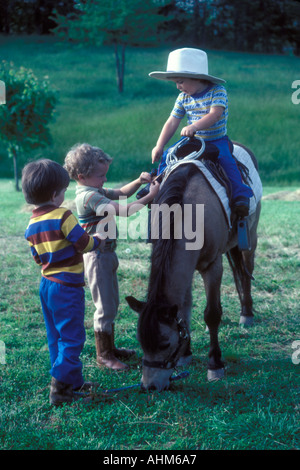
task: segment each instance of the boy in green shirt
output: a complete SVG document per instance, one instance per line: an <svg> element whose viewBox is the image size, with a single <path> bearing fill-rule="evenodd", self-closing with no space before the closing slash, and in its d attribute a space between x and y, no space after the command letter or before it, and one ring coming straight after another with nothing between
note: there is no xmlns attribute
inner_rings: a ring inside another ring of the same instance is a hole
<svg viewBox="0 0 300 470"><path fill-rule="evenodd" d="M97 358L97 363L105 366L114 370L123 370L129 367L119 359L129 358L135 351L116 348L114 342L114 322L117 314L119 303L118 281L117 277L118 259L115 252L117 232L115 225L115 215L125 217L139 211L142 205L150 203L158 192L160 185L156 182L150 185L150 192L138 201L123 205L115 201L122 197L129 197L135 193L141 184L151 182L151 177L149 173L142 172L140 177L119 189L104 189L103 185L107 181L106 177L112 158L99 148L86 144L78 144L68 152L65 161L65 165L70 177L77 182L76 195L75 199L79 221L82 227L91 235L97 232L104 235L101 248L90 254L84 255L85 271L96 310L94 314L94 324ZM109 231L105 230L109 224Z"/></svg>

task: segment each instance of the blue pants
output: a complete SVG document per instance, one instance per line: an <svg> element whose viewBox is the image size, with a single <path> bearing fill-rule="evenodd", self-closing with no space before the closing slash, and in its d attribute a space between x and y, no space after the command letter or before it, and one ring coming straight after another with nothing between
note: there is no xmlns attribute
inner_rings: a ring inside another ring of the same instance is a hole
<svg viewBox="0 0 300 470"><path fill-rule="evenodd" d="M74 389L82 386L84 382L82 374L82 364L79 357L84 345L85 339L84 317L85 305L84 287L70 287L54 282L42 277L40 285L40 298L46 327L51 366L50 374L58 380L67 384L72 384Z"/></svg>
<svg viewBox="0 0 300 470"><path fill-rule="evenodd" d="M219 152L219 163L223 168L231 182L232 188L232 202L233 202L240 198L249 198L253 196L253 192L251 188L243 183L242 178L240 172L232 155L230 151L228 138L229 137L225 136L221 138L216 140L210 141L212 143L218 148ZM158 169L158 174L162 173L166 166L166 157L169 150L168 148L163 154L161 162Z"/></svg>

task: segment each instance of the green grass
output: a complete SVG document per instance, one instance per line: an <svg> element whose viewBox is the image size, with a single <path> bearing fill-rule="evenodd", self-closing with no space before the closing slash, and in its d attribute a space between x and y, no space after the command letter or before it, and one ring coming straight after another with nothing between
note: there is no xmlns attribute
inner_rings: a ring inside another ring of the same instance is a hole
<svg viewBox="0 0 300 470"><path fill-rule="evenodd" d="M136 389L115 394L111 400L99 400L92 404L77 403L56 409L49 405L49 361L46 336L38 294L40 278L39 268L33 261L23 234L31 214L25 208L22 194L15 192L11 181L2 180L0 187L1 218L0 227L1 280L0 285L0 339L6 346L6 364L0 364L0 448L7 450L194 450L198 449L223 450L282 450L299 449L299 366L292 362L292 342L299 339L299 265L300 201L263 199L253 292L256 312L255 325L250 330L238 327L239 306L230 271L225 259L222 292L224 316L220 332L220 342L227 369L224 380L214 383L206 382L206 367L209 343L203 320L205 301L202 282L199 275L195 275L193 293L192 342L194 360L189 368L190 377L173 384L170 391L159 393L143 393ZM136 348L137 357L131 360L129 372L122 373L96 368L93 326L93 306L88 288L86 291L86 325L87 338L82 355L85 379L98 381L103 389L107 389L140 383L142 351L136 339L137 316L126 306L125 295L132 294L141 299L145 298L148 278L150 246L140 241L120 240L117 250L119 260L120 308L116 326L118 345ZM74 197L74 183L65 194L70 204ZM283 188L265 187L265 195L269 196Z"/></svg>
<svg viewBox="0 0 300 470"><path fill-rule="evenodd" d="M62 163L68 149L76 143L85 141L101 147L115 159L108 175L112 181L129 180L134 178L142 171L151 169L151 152L162 126L170 112L177 94L174 84L148 78L148 72L155 70L164 70L170 48L149 48L145 49L127 48L126 60L125 92L121 95L117 93L115 74L114 53L109 47L79 48L65 44L57 44L55 38L30 36L22 37L0 37L0 59L11 61L16 65L31 68L38 77L48 76L59 97L55 120L50 126L54 142L48 149L38 151L38 155L45 155ZM246 54L234 52L208 51L210 73L226 78L230 102L229 135L232 139L242 142L253 150L259 161L263 182L270 184L291 184L299 182L299 153L297 138L300 105L292 104L292 82L299 78L299 58L274 55ZM13 177L12 162L7 162L5 151L0 145L0 170L3 177Z"/></svg>
<svg viewBox="0 0 300 470"><path fill-rule="evenodd" d="M98 450L266 449L286 450L299 448L299 366L292 362L292 342L299 339L299 265L300 201L263 199L253 292L256 312L255 326L250 329L238 328L239 304L229 268L225 260L222 293L224 316L220 333L220 343L227 367L225 380L215 383L206 383L208 340L203 321L205 299L201 278L195 274L193 293L192 339L194 358L188 379L173 384L169 392L146 394L136 390L120 392L110 400L101 400L90 405L80 403L55 409L49 406L49 361L46 336L38 294L40 276L23 235L31 214L24 209L23 194L14 191L12 181L1 179L0 184L0 251L1 255L0 292L0 339L6 346L6 364L0 364L0 449ZM54 144L40 153L62 163L67 150L78 141L85 141L101 147L115 159L108 175L111 182L128 181L150 167L150 153L178 92L172 84L148 78L149 71L165 69L169 49L128 49L127 54L125 92L120 96L116 90L113 51L109 48L78 48L57 44L52 37L25 37L0 37L0 58L31 68L38 77L48 75L59 96L55 121L50 125ZM299 58L209 51L210 73L226 78L230 102L229 135L253 149L258 158L266 197L282 189L296 190L299 183L299 152L295 136L298 131L299 107L291 102L291 83L299 77ZM85 379L98 381L104 389L140 383L142 351L136 339L137 316L126 305L125 296L131 294L140 299L145 299L149 269L150 247L145 242L129 240L119 240L117 252L119 259L120 308L116 328L117 345L136 348L137 354L128 373L116 373L96 368L93 326L93 302L86 288L86 341L82 356ZM12 178L12 166L0 145L0 175ZM65 195L70 203L74 198L74 183Z"/></svg>

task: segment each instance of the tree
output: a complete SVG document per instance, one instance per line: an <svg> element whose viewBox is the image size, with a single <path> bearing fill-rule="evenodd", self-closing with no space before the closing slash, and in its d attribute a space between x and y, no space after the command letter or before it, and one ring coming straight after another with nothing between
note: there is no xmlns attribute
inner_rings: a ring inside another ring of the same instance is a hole
<svg viewBox="0 0 300 470"><path fill-rule="evenodd" d="M213 13L214 5L214 0L189 0L188 2L184 2L184 6L189 16L189 21L187 21L187 33L191 39L191 43L197 46L197 45L201 44L203 48L208 41L209 43L210 31L209 26L211 21L211 17ZM178 3L181 4L180 0Z"/></svg>
<svg viewBox="0 0 300 470"><path fill-rule="evenodd" d="M299 48L299 21L300 5L299 0L251 0L253 1L243 0L214 0L217 6L216 13L216 20L218 35L228 47L233 47L238 50L270 53L275 52L284 52L284 50L292 48L297 55Z"/></svg>
<svg viewBox="0 0 300 470"><path fill-rule="evenodd" d="M73 11L73 0L6 0L0 0L0 31L6 34L15 33L25 33L30 34L34 33L43 34L49 34L49 32L55 25L54 21L50 18L55 8L61 14L66 15Z"/></svg>
<svg viewBox="0 0 300 470"><path fill-rule="evenodd" d="M35 77L32 71L24 68L16 69L13 65L3 61L0 65L0 76L5 85L6 91L6 104L0 105L0 133L2 142L6 145L9 157L13 159L15 184L16 190L19 190L18 159L34 149L50 144L51 138L50 133L47 126L53 115L57 99L55 92L51 89L47 77L40 81Z"/></svg>
<svg viewBox="0 0 300 470"><path fill-rule="evenodd" d="M159 7L169 2L162 0L104 0L91 0L75 1L75 6L78 12L76 15L71 15L67 17L56 14L56 21L58 25L54 30L60 37L66 39L83 44L91 44L95 45L108 44L114 46L115 59L118 89L121 93L124 88L125 64L125 54L126 46L149 45L154 44L156 40L156 35L158 26L162 19L158 12Z"/></svg>

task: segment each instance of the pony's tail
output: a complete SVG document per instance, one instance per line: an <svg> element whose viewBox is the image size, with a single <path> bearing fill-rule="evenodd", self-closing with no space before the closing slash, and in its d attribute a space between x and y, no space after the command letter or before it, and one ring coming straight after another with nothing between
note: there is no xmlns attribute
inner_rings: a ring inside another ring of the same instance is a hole
<svg viewBox="0 0 300 470"><path fill-rule="evenodd" d="M236 286L240 301L242 301L243 293L243 284L242 282L244 277L248 274L245 267L244 262L241 251L237 248L239 247L234 247L226 253L227 258L233 274Z"/></svg>

